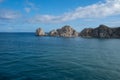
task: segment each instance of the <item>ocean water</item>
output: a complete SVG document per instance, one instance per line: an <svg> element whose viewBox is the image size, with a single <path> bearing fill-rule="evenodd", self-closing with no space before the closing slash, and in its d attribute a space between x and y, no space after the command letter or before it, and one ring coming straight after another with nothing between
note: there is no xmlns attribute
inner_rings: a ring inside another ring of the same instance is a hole
<svg viewBox="0 0 120 80"><path fill-rule="evenodd" d="M35 33L0 33L0 80L120 80L120 39L88 39L77 37L79 38L72 38L52 37L38 37L33 34Z"/></svg>

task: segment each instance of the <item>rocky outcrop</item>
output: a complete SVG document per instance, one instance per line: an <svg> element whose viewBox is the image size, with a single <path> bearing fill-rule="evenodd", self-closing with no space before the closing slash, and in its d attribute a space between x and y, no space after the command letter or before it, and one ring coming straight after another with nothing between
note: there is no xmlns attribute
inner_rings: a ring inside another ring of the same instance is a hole
<svg viewBox="0 0 120 80"><path fill-rule="evenodd" d="M115 28L111 28L105 25L100 25L99 27L95 28L87 28L83 29L80 33L76 32L76 30L75 30L70 26L67 25L59 29L53 30L46 34L41 28L38 28L36 31L36 35L39 36L48 36L63 37L76 37L80 36L81 37L85 37L90 38L88 37L99 38L120 38L120 27Z"/></svg>
<svg viewBox="0 0 120 80"><path fill-rule="evenodd" d="M92 35L93 29L91 28L87 28L83 29L80 33L79 36L84 37L92 37Z"/></svg>
<svg viewBox="0 0 120 80"><path fill-rule="evenodd" d="M58 32L56 31L58 30L53 30L49 32L48 35L51 36L59 36Z"/></svg>
<svg viewBox="0 0 120 80"><path fill-rule="evenodd" d="M39 28L37 29L36 30L36 35L39 36L45 36L45 32L40 28Z"/></svg>
<svg viewBox="0 0 120 80"><path fill-rule="evenodd" d="M50 37L51 36L55 36L66 37L77 37L78 36L78 32L75 31L77 30L75 30L70 26L67 25L61 28L62 29L53 30L48 33Z"/></svg>
<svg viewBox="0 0 120 80"><path fill-rule="evenodd" d="M99 27L95 28L87 28L81 31L79 35L82 37L88 37L101 38L120 38L120 27L116 28L111 28L105 25L100 25Z"/></svg>

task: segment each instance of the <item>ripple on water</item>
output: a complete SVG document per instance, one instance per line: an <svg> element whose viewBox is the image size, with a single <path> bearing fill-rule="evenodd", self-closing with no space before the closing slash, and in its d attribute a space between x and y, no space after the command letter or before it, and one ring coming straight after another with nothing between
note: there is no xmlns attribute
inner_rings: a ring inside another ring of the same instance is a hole
<svg viewBox="0 0 120 80"><path fill-rule="evenodd" d="M19 34L13 35L14 34L0 35L0 80L119 80L120 78L120 56L119 52L120 52L119 46L120 44L119 39L101 39L91 39L71 38L65 38L45 37L36 37L32 35L28 34L23 35Z"/></svg>

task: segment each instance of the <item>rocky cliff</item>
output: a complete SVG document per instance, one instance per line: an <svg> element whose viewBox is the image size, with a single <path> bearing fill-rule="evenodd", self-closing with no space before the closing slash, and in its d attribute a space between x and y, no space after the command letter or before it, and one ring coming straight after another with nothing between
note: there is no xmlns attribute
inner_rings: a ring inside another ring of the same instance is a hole
<svg viewBox="0 0 120 80"><path fill-rule="evenodd" d="M50 37L51 36L55 36L66 37L77 37L78 36L78 32L75 31L77 30L75 30L70 26L67 25L61 28L62 29L53 30L48 33Z"/></svg>
<svg viewBox="0 0 120 80"><path fill-rule="evenodd" d="M120 27L115 28L111 28L105 25L100 25L99 27L95 28L86 28L80 32L79 36L84 37L88 37L101 38L120 38Z"/></svg>

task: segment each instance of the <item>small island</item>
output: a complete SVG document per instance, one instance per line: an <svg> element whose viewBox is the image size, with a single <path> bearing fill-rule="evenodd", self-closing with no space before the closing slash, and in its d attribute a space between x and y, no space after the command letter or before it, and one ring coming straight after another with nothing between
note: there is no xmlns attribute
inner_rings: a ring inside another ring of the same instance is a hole
<svg viewBox="0 0 120 80"><path fill-rule="evenodd" d="M99 27L95 28L86 28L84 29L80 32L78 32L70 26L68 25L67 25L63 26L63 27L59 29L53 30L47 33L44 32L42 28L40 28L36 29L36 35L39 36L47 36L62 37L76 37L91 38L120 38L120 27L118 27L112 28L105 25L99 25Z"/></svg>

